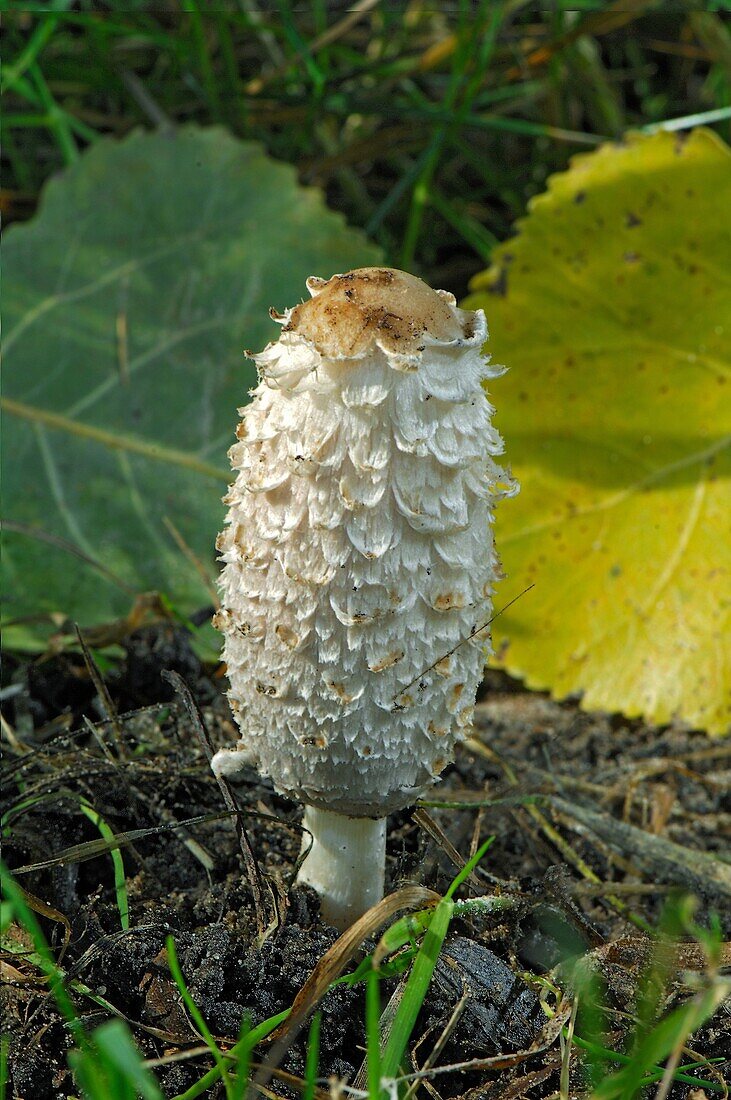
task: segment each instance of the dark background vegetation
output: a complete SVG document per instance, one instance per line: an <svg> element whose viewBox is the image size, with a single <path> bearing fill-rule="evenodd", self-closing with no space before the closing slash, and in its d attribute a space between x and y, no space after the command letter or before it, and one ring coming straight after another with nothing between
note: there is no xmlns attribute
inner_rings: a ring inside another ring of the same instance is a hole
<svg viewBox="0 0 731 1100"><path fill-rule="evenodd" d="M44 181L101 135L122 136L132 129L190 122L224 125L240 137L260 141L272 156L296 164L302 182L323 187L329 203L383 246L388 262L414 271L462 296L472 275L487 265L494 242L505 238L550 174L565 167L571 156L632 129L668 124L685 128L688 116L706 115L728 141L731 94L731 37L728 4L694 5L625 0L615 3L532 4L515 0L463 3L385 3L380 0L269 4L246 0L225 3L95 4L58 1L40 15L31 4L4 15L3 210L8 221L31 216Z"/></svg>

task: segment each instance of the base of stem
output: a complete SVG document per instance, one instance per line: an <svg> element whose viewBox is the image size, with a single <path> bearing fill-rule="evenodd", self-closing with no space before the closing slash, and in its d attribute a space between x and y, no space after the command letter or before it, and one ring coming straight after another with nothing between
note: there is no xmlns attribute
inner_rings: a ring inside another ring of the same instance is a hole
<svg viewBox="0 0 731 1100"><path fill-rule="evenodd" d="M340 930L344 930L383 897L385 870L386 819L354 818L307 805L303 820L304 829L302 850L310 849L297 877L297 883L311 885L320 896L323 919Z"/></svg>

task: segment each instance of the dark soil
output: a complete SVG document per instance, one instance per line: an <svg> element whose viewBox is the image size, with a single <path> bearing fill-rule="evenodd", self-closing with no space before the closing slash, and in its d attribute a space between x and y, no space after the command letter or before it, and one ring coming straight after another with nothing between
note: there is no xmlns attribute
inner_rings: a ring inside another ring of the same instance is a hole
<svg viewBox="0 0 731 1100"><path fill-rule="evenodd" d="M164 1060L155 1071L166 1095L174 1096L199 1079L211 1063L204 1053L180 1059L180 1052L201 1047L168 969L165 940L172 932L186 982L213 1033L226 1045L236 1041L244 1014L256 1023L288 1007L338 934L321 921L313 892L290 887L300 843L299 807L280 797L254 771L244 773L234 793L264 881L270 927L262 943L239 841L190 714L161 671L176 670L195 697L214 748L235 738L220 675L201 666L185 633L165 623L140 629L125 641L126 659L103 674L116 714L112 721L80 653L67 652L30 661L7 659L3 682L7 738L4 766L5 853L63 967L79 1014L91 1028L114 1013L128 1020L144 1057ZM572 702L557 704L498 673L487 674L474 731L431 799L452 804L399 813L389 821L388 888L416 882L443 893L456 872L453 850L465 857L487 836L496 836L488 855L460 894L502 894L511 908L454 922L413 1037L412 1059L418 1069L443 1036L437 1066L502 1056L501 1064L438 1074L429 1087L436 1097L548 1096L558 1089L562 1052L539 1001L553 1004L546 979L570 992L573 960L589 953L605 987L607 1044L619 1050L653 946L644 929L657 926L669 898L680 889L697 897L696 919L704 925L715 912L728 936L731 924L729 745L677 727L659 729L615 717L584 713ZM25 931L11 926L4 948L6 1021L12 1097L39 1100L76 1094L66 1063L69 1036L31 958ZM363 987L338 986L323 999L319 1076L359 1081L364 1054ZM130 911L130 930L122 931L109 850L99 851L100 831L79 809L84 798L117 834L140 830L122 849ZM707 968L702 950L686 936L661 1000L664 1010L681 1001ZM730 1056L731 1012L722 1010L693 1040L694 1058ZM269 1087L282 1096L295 1096L304 1067L307 1027L289 1047ZM579 1050L571 1061L574 1093L587 1084ZM698 1075L721 1082L731 1065L700 1070ZM398 978L383 982L384 998L399 995ZM686 1097L693 1086L675 1083L669 1095Z"/></svg>

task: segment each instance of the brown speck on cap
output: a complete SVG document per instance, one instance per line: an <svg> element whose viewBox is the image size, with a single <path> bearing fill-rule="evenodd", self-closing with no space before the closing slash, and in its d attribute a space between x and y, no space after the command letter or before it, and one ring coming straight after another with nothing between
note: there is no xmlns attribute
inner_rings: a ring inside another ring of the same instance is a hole
<svg viewBox="0 0 731 1100"><path fill-rule="evenodd" d="M459 340L467 335L454 311L453 295L433 289L413 275L392 268L370 267L334 276L328 281L313 277L306 281L313 298L293 309L283 330L297 332L312 342L320 353L330 358L362 357L375 343L388 354L411 356L422 352L424 333L439 341Z"/></svg>

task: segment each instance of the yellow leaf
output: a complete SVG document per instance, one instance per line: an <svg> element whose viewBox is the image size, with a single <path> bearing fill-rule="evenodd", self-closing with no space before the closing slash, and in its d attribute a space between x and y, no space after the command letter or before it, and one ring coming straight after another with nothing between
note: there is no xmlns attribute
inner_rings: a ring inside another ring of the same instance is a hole
<svg viewBox="0 0 731 1100"><path fill-rule="evenodd" d="M725 733L731 718L729 599L731 500L729 449L731 428L731 154L711 131L695 130L686 140L667 133L634 136L575 159L568 171L551 179L547 192L534 200L516 238L499 247L492 268L475 279L466 307L485 307L491 331L489 351L511 371L498 385L498 422L522 491L498 516L498 542L512 586L537 585L494 624L496 649L504 666L536 688L549 688L558 696L582 691L584 706L640 715L660 724L677 716L694 726Z"/></svg>

